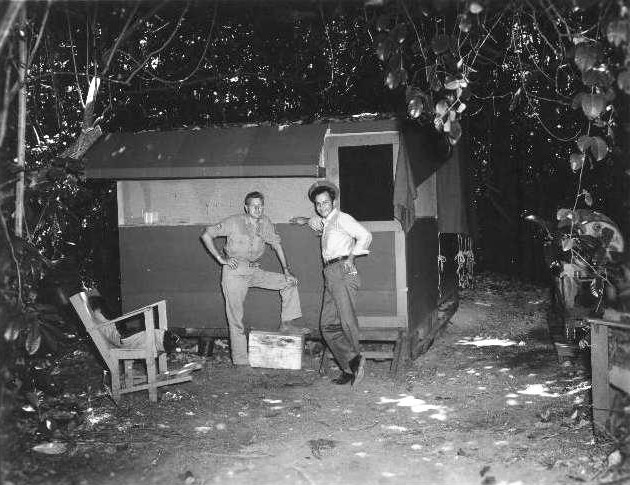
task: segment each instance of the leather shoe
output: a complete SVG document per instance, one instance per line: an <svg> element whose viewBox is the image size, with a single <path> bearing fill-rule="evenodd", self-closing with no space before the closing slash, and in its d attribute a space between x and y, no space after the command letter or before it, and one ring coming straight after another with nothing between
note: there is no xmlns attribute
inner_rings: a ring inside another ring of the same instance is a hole
<svg viewBox="0 0 630 485"><path fill-rule="evenodd" d="M337 378L333 379L332 380L333 383L339 385L344 385L353 380L354 376L354 374L348 373L346 372L342 372Z"/></svg>
<svg viewBox="0 0 630 485"><path fill-rule="evenodd" d="M351 385L354 386L360 384L364 377L365 371L364 369L366 360L365 357L360 354L358 354L349 362L349 366L352 372Z"/></svg>

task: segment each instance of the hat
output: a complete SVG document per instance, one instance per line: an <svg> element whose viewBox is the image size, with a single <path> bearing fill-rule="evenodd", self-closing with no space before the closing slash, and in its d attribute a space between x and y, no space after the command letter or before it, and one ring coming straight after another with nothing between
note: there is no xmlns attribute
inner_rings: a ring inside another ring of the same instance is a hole
<svg viewBox="0 0 630 485"><path fill-rule="evenodd" d="M339 190L335 184L327 180L319 180L312 184L308 191L308 197L313 203L314 199L313 192L317 189L321 187L325 187L332 190L335 194L335 198L338 198Z"/></svg>

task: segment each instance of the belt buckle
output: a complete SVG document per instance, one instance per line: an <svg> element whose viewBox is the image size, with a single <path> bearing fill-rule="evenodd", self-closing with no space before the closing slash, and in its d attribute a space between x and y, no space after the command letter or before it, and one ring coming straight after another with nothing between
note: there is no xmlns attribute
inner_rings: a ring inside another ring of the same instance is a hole
<svg viewBox="0 0 630 485"><path fill-rule="evenodd" d="M327 262L326 261L325 266L328 266L334 264L338 262L341 262L348 259L350 257L346 256L342 256L334 258L333 258Z"/></svg>

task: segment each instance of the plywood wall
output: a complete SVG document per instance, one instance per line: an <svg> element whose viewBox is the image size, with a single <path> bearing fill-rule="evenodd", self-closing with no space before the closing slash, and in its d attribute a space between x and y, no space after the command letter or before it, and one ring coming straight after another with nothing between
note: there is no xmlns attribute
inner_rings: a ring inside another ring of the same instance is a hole
<svg viewBox="0 0 630 485"><path fill-rule="evenodd" d="M243 199L246 193L257 190L266 196L266 213L274 223L287 222L292 216L313 214L312 205L307 197L307 192L314 179L308 178L236 178L232 179L197 179L118 181L118 214L120 226L160 225L165 226L195 224L204 224L216 222L228 216L243 211Z"/></svg>

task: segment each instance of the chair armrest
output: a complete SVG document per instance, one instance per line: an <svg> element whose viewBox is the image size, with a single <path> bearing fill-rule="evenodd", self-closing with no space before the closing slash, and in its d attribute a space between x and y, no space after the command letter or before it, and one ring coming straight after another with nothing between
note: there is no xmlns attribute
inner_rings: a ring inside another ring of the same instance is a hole
<svg viewBox="0 0 630 485"><path fill-rule="evenodd" d="M114 323L126 320L127 319L144 313L148 310L158 306L158 311L160 311L160 306L162 306L165 310L166 300L161 300L151 304L132 311L125 314L115 319L109 320L109 323Z"/></svg>
<svg viewBox="0 0 630 485"><path fill-rule="evenodd" d="M592 318L586 320L592 325L602 325L608 327L617 328L625 330L630 330L630 323L619 321L614 321Z"/></svg>

